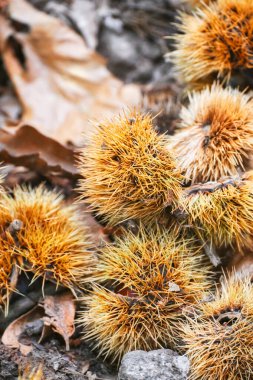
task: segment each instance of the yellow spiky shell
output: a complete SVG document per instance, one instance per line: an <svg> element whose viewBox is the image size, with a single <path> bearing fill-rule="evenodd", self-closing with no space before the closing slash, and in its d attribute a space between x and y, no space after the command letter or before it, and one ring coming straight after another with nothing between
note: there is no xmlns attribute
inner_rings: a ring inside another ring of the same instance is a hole
<svg viewBox="0 0 253 380"><path fill-rule="evenodd" d="M148 350L163 347L174 347L177 334L177 326L182 316L182 310L195 302L196 298L202 298L212 284L212 277L209 264L199 248L195 246L193 239L178 241L166 231L156 230L146 230L142 227L137 235L128 232L124 239L116 239L115 245L107 245L102 251L91 280L95 283L93 290L90 295L84 298L85 309L80 316L80 321L84 327L84 339L92 339L101 354L108 356L117 361L128 351L138 349Z"/></svg>
<svg viewBox="0 0 253 380"><path fill-rule="evenodd" d="M182 176L173 157L166 147L166 138L157 134L153 128L153 121L151 116L135 112L128 115L122 115L109 122L101 124L92 136L88 145L83 149L79 166L82 177L80 188L82 197L92 210L103 217L106 221L113 225L128 219L137 219L150 220L162 212L165 207L172 204L177 198L181 189Z"/></svg>
<svg viewBox="0 0 253 380"><path fill-rule="evenodd" d="M253 182L239 177L232 177L216 182L211 182L192 186L185 190L180 201L180 206L187 216L187 221L199 234L204 242L209 242L217 248L231 246L242 252L244 248L249 248L252 246L253 226Z"/></svg>
<svg viewBox="0 0 253 380"><path fill-rule="evenodd" d="M190 360L190 380L244 380L252 378L253 356L253 338L252 331L253 309L253 288L248 278L243 281L225 280L215 298L212 302L200 303L195 314L187 317L187 321L181 326L187 355Z"/></svg>
<svg viewBox="0 0 253 380"><path fill-rule="evenodd" d="M61 195L52 191L48 191L44 186L40 186L34 189L23 187L18 187L14 189L12 196L5 194L0 202L4 210L0 216L0 225L7 227L14 220L18 220L22 222L22 229L17 233L16 242L8 232L1 243L3 247L0 254L18 257L20 269L34 273L34 279L40 276L72 289L76 286L80 286L84 277L90 273L90 266L93 260L90 243L87 231L77 214L77 210L72 206L65 206Z"/></svg>
<svg viewBox="0 0 253 380"><path fill-rule="evenodd" d="M6 314L8 313L10 295L16 288L17 277L19 270L17 261L15 255L14 241L12 235L5 229L8 227L8 223L5 218L6 212L6 207L3 201L6 195L4 188L2 186L3 181L3 177L0 173L0 268L1 266L0 275L0 308L3 307Z"/></svg>
<svg viewBox="0 0 253 380"><path fill-rule="evenodd" d="M16 290L16 284L17 280L16 276L19 270L18 269L16 260L15 255L15 249L13 246L14 242L11 236L7 236L8 241L5 239L0 239L0 265L1 269L0 274L0 307L4 307L6 315L8 313L10 296L12 292Z"/></svg>
<svg viewBox="0 0 253 380"><path fill-rule="evenodd" d="M202 8L195 11L194 15L182 14L179 26L180 32L175 38L175 51L169 54L169 58L174 62L184 81L193 86L200 86L204 84L209 83L218 78L222 80L228 81L239 72L239 76L243 74L243 69L246 76L246 86L249 86L250 76L247 70L253 68L253 63L251 58L253 46L252 42L253 30L253 0L220 0Z"/></svg>
<svg viewBox="0 0 253 380"><path fill-rule="evenodd" d="M190 95L188 107L183 107L181 113L178 133L171 137L169 147L174 150L180 166L188 181L194 183L212 181L216 181L225 176L231 176L236 175L243 170L248 169L252 166L253 138L253 103L250 97L235 89L228 88L224 89L216 83L200 92L195 92Z"/></svg>

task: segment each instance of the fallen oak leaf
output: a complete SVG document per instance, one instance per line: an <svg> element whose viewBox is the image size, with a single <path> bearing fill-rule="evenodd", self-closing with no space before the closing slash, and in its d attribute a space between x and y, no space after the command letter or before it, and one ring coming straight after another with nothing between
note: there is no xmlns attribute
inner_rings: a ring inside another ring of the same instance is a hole
<svg viewBox="0 0 253 380"><path fill-rule="evenodd" d="M63 143L72 142L77 145L82 143L81 135L91 127L87 120L108 117L125 107L136 105L139 101L141 96L139 87L132 85L125 85L111 74L106 67L105 59L97 53L87 47L81 37L57 19L35 9L24 0L11 0L9 7L9 21L8 26L0 28L0 41L2 41L2 57L7 70L23 108L22 121L38 128L42 133ZM26 30L16 31L14 27L13 21L27 26ZM22 61L18 56L16 47L22 52ZM11 35L9 29L13 30Z"/></svg>
<svg viewBox="0 0 253 380"><path fill-rule="evenodd" d="M42 318L44 322L44 327L50 326L56 332L62 336L65 342L66 346L66 351L69 351L69 339L73 334L75 330L74 322L75 314L76 309L73 295L69 292L60 295L52 296L47 296L44 298L43 305L45 312L46 316ZM43 331L40 341L43 339Z"/></svg>
<svg viewBox="0 0 253 380"><path fill-rule="evenodd" d="M27 125L25 125L19 128L13 128L8 130L4 129L0 129L0 160L9 163L20 166L24 166L39 173L43 174L43 176L54 174L69 178L78 177L78 172L75 163L75 159L73 150L66 147L54 140L42 134L34 128Z"/></svg>
<svg viewBox="0 0 253 380"><path fill-rule="evenodd" d="M19 342L21 335L26 331L27 325L39 320L43 317L44 313L43 308L39 306L35 306L35 307L12 322L5 330L2 337L2 343L6 346L13 348L18 348L22 354L22 355L27 356L32 350L32 345L27 345Z"/></svg>

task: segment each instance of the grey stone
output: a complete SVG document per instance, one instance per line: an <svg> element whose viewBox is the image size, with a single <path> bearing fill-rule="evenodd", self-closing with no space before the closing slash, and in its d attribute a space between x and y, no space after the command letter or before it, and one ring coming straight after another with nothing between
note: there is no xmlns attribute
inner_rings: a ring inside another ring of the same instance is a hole
<svg viewBox="0 0 253 380"><path fill-rule="evenodd" d="M186 380L189 369L189 359L185 356L181 356L175 352L169 349L161 349L147 352L139 350L130 352L123 357L119 371L118 380Z"/></svg>

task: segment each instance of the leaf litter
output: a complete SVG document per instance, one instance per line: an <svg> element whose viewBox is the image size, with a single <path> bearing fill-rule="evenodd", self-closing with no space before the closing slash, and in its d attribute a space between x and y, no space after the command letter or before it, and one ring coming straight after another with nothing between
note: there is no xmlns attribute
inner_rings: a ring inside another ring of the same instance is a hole
<svg viewBox="0 0 253 380"><path fill-rule="evenodd" d="M59 187L65 194L67 203L73 202L73 189L79 177L75 164L75 149L86 143L86 139L92 131L91 121L99 121L129 107L138 105L142 98L142 88L137 84L126 84L109 72L106 59L95 50L99 36L99 26L95 5L91 6L84 0L72 0L70 8L64 0L65 12L65 19L72 20L68 25L57 18L35 8L31 3L40 3L34 0L1 0L0 6L0 160L9 165L6 170L9 179L4 185L9 188L25 180L35 185L45 180L49 187ZM22 372L20 379L30 378L26 368L38 369L41 362L43 369L43 376L48 379L96 379L110 380L115 378L113 368L109 369L90 352L90 347L80 341L74 323L76 304L71 294L56 292L29 303L32 308L13 320L6 328L2 337L4 346L0 345L2 364L11 362L10 371L12 378L18 378L18 372ZM106 229L85 209L85 220L95 245L99 247L109 240ZM87 9L86 19L80 16L78 9ZM113 14L109 2L103 11ZM50 1L51 11L59 2ZM72 186L72 191L66 190L67 186ZM20 295L14 294L15 300ZM26 291L21 298L25 299ZM0 379L2 374L0 367Z"/></svg>

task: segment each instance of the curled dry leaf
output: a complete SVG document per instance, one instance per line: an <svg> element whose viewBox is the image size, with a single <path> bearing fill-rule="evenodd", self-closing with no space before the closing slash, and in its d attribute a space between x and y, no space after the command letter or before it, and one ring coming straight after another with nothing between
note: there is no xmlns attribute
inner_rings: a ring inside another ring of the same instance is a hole
<svg viewBox="0 0 253 380"><path fill-rule="evenodd" d="M53 331L56 332L62 336L66 344L66 349L69 350L69 339L73 334L75 329L74 325L75 309L75 305L73 296L69 291L63 294L52 296L45 296L43 303L36 306L9 324L5 330L2 337L2 343L7 346L19 349L24 356L28 355L32 349L32 345L22 343L21 340L24 335L37 335L41 334L39 342Z"/></svg>
<svg viewBox="0 0 253 380"><path fill-rule="evenodd" d="M57 19L35 9L24 0L11 0L9 7L9 19L2 17L0 31L0 43L3 61L17 93L23 109L22 122L37 127L40 132L57 140L62 143L71 142L79 146L82 141L82 133L90 128L88 120L93 119L99 120L119 111L120 109L137 104L140 98L140 89L134 85L125 85L111 74L106 67L106 62L101 56L86 46L83 39Z"/></svg>
<svg viewBox="0 0 253 380"><path fill-rule="evenodd" d="M75 330L74 323L75 313L75 309L74 296L69 292L61 295L51 296L46 296L43 303L43 308L44 306L46 316L43 316L44 326L50 326L52 329L63 337L66 345L66 350L69 351L69 339L73 334ZM42 337L40 340L43 338L43 331L42 333Z"/></svg>
<svg viewBox="0 0 253 380"><path fill-rule="evenodd" d="M28 345L24 344L19 341L22 335L26 330L28 325L33 323L41 319L44 315L44 311L42 307L36 306L28 312L15 320L7 327L3 334L2 339L3 344L12 348L18 348L22 354L22 355L26 356L30 353L32 349L32 345Z"/></svg>
<svg viewBox="0 0 253 380"><path fill-rule="evenodd" d="M0 130L0 161L4 161L15 165L28 167L30 169L47 176L47 174L51 174L60 175L66 177L70 177L77 176L77 170L74 164L75 160L73 150L67 148L56 141L42 134L33 127L25 125L19 128L12 128L7 131L6 128Z"/></svg>

